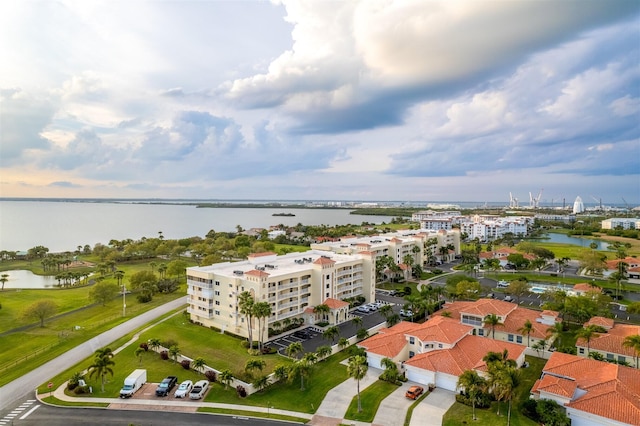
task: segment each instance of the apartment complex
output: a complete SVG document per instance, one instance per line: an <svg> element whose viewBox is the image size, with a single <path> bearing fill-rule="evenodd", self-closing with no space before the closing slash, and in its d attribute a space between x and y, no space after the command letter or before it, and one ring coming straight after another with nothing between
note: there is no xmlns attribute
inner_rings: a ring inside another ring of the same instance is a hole
<svg viewBox="0 0 640 426"><path fill-rule="evenodd" d="M617 229L619 228L624 230L635 229L640 229L640 219L636 218L610 218L608 219L602 220L601 225L601 229Z"/></svg>
<svg viewBox="0 0 640 426"><path fill-rule="evenodd" d="M240 312L238 304L240 293L248 291L256 302L269 302L272 313L268 323L296 318L304 318L305 309L324 303L328 299L340 300L361 295L368 301L375 300L375 258L372 252L361 252L354 254L342 254L324 251L311 250L306 252L280 255L271 252L251 254L246 261L217 263L213 265L187 268L188 300L188 311L192 320L205 326L212 327L244 337L248 336L246 320ZM347 320L345 310L337 310L334 314L341 317L331 319L333 323ZM252 325L255 337L259 336L257 323Z"/></svg>
<svg viewBox="0 0 640 426"><path fill-rule="evenodd" d="M458 227L462 233L466 233L469 239L473 239L477 238L482 241L488 241L503 237L507 232L517 236L524 236L528 234L529 228L533 223L534 218L529 216L511 216L503 217L492 215L484 215L464 216L458 211L425 211L417 212L412 215L412 220L421 223L421 229L433 231L444 230L451 230Z"/></svg>

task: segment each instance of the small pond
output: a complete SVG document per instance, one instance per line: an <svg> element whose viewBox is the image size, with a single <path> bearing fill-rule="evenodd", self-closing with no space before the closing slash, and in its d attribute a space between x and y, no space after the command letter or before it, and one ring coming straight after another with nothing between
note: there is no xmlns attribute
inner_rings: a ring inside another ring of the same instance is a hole
<svg viewBox="0 0 640 426"><path fill-rule="evenodd" d="M605 241L599 239L589 238L580 238L569 236L565 234L555 233L549 233L545 235L544 239L540 239L539 241L554 243L558 243L569 244L583 247L588 248L591 243L596 243L597 247L596 250L608 250L609 244Z"/></svg>
<svg viewBox="0 0 640 426"><path fill-rule="evenodd" d="M8 280L5 284L4 289L38 289L55 288L58 283L54 276L42 276L34 274L28 270L12 270L0 272L0 274L8 274Z"/></svg>

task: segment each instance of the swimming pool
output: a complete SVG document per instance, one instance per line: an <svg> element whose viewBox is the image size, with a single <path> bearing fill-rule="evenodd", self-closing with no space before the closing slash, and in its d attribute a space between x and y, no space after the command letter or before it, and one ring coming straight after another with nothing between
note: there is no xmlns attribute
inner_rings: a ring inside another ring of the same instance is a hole
<svg viewBox="0 0 640 426"><path fill-rule="evenodd" d="M563 290L563 288L556 286L548 286L538 285L536 286L532 286L528 289L531 293L540 294L544 293L547 291Z"/></svg>

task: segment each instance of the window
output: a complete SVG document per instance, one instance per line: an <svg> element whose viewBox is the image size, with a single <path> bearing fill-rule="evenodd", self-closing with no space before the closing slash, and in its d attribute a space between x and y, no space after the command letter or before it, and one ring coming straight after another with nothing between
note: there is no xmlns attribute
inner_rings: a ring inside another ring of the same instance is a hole
<svg viewBox="0 0 640 426"><path fill-rule="evenodd" d="M215 286L220 286L220 282L219 281L215 281Z"/></svg>
<svg viewBox="0 0 640 426"><path fill-rule="evenodd" d="M409 339L409 343L411 344L415 344L415 339L412 335Z"/></svg>
<svg viewBox="0 0 640 426"><path fill-rule="evenodd" d="M326 279L329 280L330 279L330 275L326 275Z"/></svg>
<svg viewBox="0 0 640 426"><path fill-rule="evenodd" d="M522 336L516 336L516 342L520 344L524 343L523 342L523 340Z"/></svg>
<svg viewBox="0 0 640 426"><path fill-rule="evenodd" d="M217 290L214 292L215 296L220 296L220 291Z"/></svg>
<svg viewBox="0 0 640 426"><path fill-rule="evenodd" d="M514 336L512 334L508 334L508 340L509 342L513 342L514 340Z"/></svg>
<svg viewBox="0 0 640 426"><path fill-rule="evenodd" d="M443 346L440 342L438 345L438 348L443 348Z"/></svg>
<svg viewBox="0 0 640 426"><path fill-rule="evenodd" d="M220 311L216 310L215 311L215 315L219 315L218 316L220 315Z"/></svg>
<svg viewBox="0 0 640 426"><path fill-rule="evenodd" d="M478 335L480 336L484 336L484 329L479 329L478 331Z"/></svg>
<svg viewBox="0 0 640 426"><path fill-rule="evenodd" d="M409 353L409 358L411 358L415 356L415 352L411 351Z"/></svg>
<svg viewBox="0 0 640 426"><path fill-rule="evenodd" d="M626 363L626 357L624 356L620 356L619 354L618 358L618 362L624 363L625 361Z"/></svg>
<svg viewBox="0 0 640 426"><path fill-rule="evenodd" d="M215 305L219 306L220 305L220 301L218 300L216 300L215 303Z"/></svg>
<svg viewBox="0 0 640 426"><path fill-rule="evenodd" d="M606 357L608 361L609 360L614 360L614 355L610 353L607 353Z"/></svg>
<svg viewBox="0 0 640 426"><path fill-rule="evenodd" d="M580 354L584 354L585 349L583 348L579 348L579 352Z"/></svg>

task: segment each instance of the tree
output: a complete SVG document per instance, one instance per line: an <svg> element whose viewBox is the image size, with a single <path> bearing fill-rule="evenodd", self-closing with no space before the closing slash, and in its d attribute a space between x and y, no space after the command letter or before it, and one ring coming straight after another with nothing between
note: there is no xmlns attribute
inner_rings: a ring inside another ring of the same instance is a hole
<svg viewBox="0 0 640 426"><path fill-rule="evenodd" d="M296 357L297 355L298 354L303 352L303 347L301 343L302 342L295 342L291 344L285 349L285 353L290 357Z"/></svg>
<svg viewBox="0 0 640 426"><path fill-rule="evenodd" d="M36 319L40 321L40 327L44 327L44 321L49 317L55 314L58 306L51 300L47 299L38 301L32 304L25 309L23 313L23 317L29 319L29 318Z"/></svg>
<svg viewBox="0 0 640 426"><path fill-rule="evenodd" d="M290 366L279 364L280 365L276 365L273 372L274 376L277 381L283 381L288 379L289 375Z"/></svg>
<svg viewBox="0 0 640 426"><path fill-rule="evenodd" d="M384 371L380 377L381 379L389 382L394 383L398 380L398 376L399 374L397 364L391 359L386 357L381 360L381 366L384 367Z"/></svg>
<svg viewBox="0 0 640 426"><path fill-rule="evenodd" d="M509 286L505 289L505 293L512 295L516 298L516 303L519 303L520 298L525 295L529 293L529 286L528 282L521 280L518 280L510 282Z"/></svg>
<svg viewBox="0 0 640 426"><path fill-rule="evenodd" d="M221 371L219 375L219 378L220 382L224 383L225 387L225 389L227 389L229 384L233 381L233 376L232 372L228 369L224 369L226 370Z"/></svg>
<svg viewBox="0 0 640 426"><path fill-rule="evenodd" d="M4 273L0 275L0 280L1 286L2 284L1 291L5 290L4 289L4 287L6 283L9 279L9 275L5 273Z"/></svg>
<svg viewBox="0 0 640 426"><path fill-rule="evenodd" d="M320 317L320 322L324 322L328 321L328 313L329 315L331 309L328 305L323 303L323 304L316 305L313 309L314 314L318 315L319 313Z"/></svg>
<svg viewBox="0 0 640 426"><path fill-rule="evenodd" d="M248 374L253 375L253 372L256 370L262 371L265 366L266 366L266 362L264 360L258 359L250 359L246 362L245 367L245 372L250 373Z"/></svg>
<svg viewBox="0 0 640 426"><path fill-rule="evenodd" d="M308 376L312 367L312 363L309 358L305 358L295 361L291 366L289 370L288 380L293 381L296 377L300 377L301 385L301 390L304 390L304 377Z"/></svg>
<svg viewBox="0 0 640 426"><path fill-rule="evenodd" d="M341 350L342 349L346 348L349 344L349 340L345 337L341 337L338 341L338 346Z"/></svg>
<svg viewBox="0 0 640 426"><path fill-rule="evenodd" d="M206 364L206 361L201 357L196 357L192 362L192 368L197 371L201 373L203 372L203 369Z"/></svg>
<svg viewBox="0 0 640 426"><path fill-rule="evenodd" d="M176 345L171 345L168 351L171 358L177 363L177 358L180 354L180 350L178 346Z"/></svg>
<svg viewBox="0 0 640 426"><path fill-rule="evenodd" d="M331 355L332 351L331 347L327 345L321 345L323 346L319 346L316 350L316 354L319 359L324 359L330 355Z"/></svg>
<svg viewBox="0 0 640 426"><path fill-rule="evenodd" d="M504 324L500 321L500 317L499 317L495 314L488 314L484 319L484 325L490 327L492 332L492 338L495 339L495 330L496 326L501 326Z"/></svg>
<svg viewBox="0 0 640 426"><path fill-rule="evenodd" d="M636 334L634 335L630 335L626 337L625 338L623 342L623 347L628 347L633 349L635 353L635 360L636 368L639 368L638 361L640 353L640 335Z"/></svg>
<svg viewBox="0 0 640 426"><path fill-rule="evenodd" d="M457 283L456 288L456 295L461 298L475 300L479 298L481 287L480 283L476 281L468 281L464 280L466 281L461 281Z"/></svg>
<svg viewBox="0 0 640 426"><path fill-rule="evenodd" d="M356 380L357 384L358 411L360 413L362 410L360 396L360 382L366 375L368 369L368 365L365 356L359 355L349 357L348 361L347 370L350 377Z"/></svg>
<svg viewBox="0 0 640 426"><path fill-rule="evenodd" d="M335 343L335 337L339 337L340 333L339 328L336 326L331 326L326 329L323 333L323 338L332 341L332 343Z"/></svg>
<svg viewBox="0 0 640 426"><path fill-rule="evenodd" d="M118 294L120 290L117 284L110 282L105 281L101 281L96 283L89 292L89 296L91 300L104 306L106 305L106 303L114 299Z"/></svg>
<svg viewBox="0 0 640 426"><path fill-rule="evenodd" d="M262 375L255 379L252 383L253 385L259 392L266 388L269 384L269 380L268 376L264 375Z"/></svg>
<svg viewBox="0 0 640 426"><path fill-rule="evenodd" d="M157 285L158 279L154 273L150 271L140 271L131 275L129 279L132 290L144 290L145 286L147 288L149 287L149 283L153 285Z"/></svg>
<svg viewBox="0 0 640 426"><path fill-rule="evenodd" d="M538 340L532 347L532 349L536 350L536 351L540 356L540 351L542 351L544 353L545 348L546 350L547 344L547 340L545 339L540 339L542 340Z"/></svg>
<svg viewBox="0 0 640 426"><path fill-rule="evenodd" d="M147 343L149 348L154 351L157 351L160 347L161 346L160 339L156 338L150 338Z"/></svg>
<svg viewBox="0 0 640 426"><path fill-rule="evenodd" d="M592 324L578 330L576 333L576 337L579 339L581 338L585 340L587 344L587 354L591 353L590 352L590 341L599 333L603 332L602 327Z"/></svg>
<svg viewBox="0 0 640 426"><path fill-rule="evenodd" d="M356 316L354 316L353 320L352 318L352 323L357 327L361 327L363 323L363 321L362 317Z"/></svg>
<svg viewBox="0 0 640 426"><path fill-rule="evenodd" d="M457 388L463 388L465 392L469 397L472 403L472 416L473 420L476 420L475 407L478 400L486 390L487 384L486 380L474 370L466 370L458 379Z"/></svg>
<svg viewBox="0 0 640 426"><path fill-rule="evenodd" d="M259 339L260 350L262 350L264 337L264 333L266 328L266 324L271 316L272 311L270 302L259 302L254 304L253 309L253 315L257 318L258 322Z"/></svg>
<svg viewBox="0 0 640 426"><path fill-rule="evenodd" d="M548 336L552 337L553 342L555 346L555 347L559 347L564 329L564 324L561 322L555 322L552 326L548 327L546 331L547 335Z"/></svg>
<svg viewBox="0 0 640 426"><path fill-rule="evenodd" d="M139 365L143 364L142 363L142 357L145 352L146 352L144 348L140 347L138 347L134 352L134 356L138 358L139 360Z"/></svg>
<svg viewBox="0 0 640 426"><path fill-rule="evenodd" d="M364 328L359 328L356 333L356 337L360 340L366 339L365 338L369 335L368 331Z"/></svg>
<svg viewBox="0 0 640 426"><path fill-rule="evenodd" d="M530 344L530 335L534 330L533 325L529 319L527 319L522 327L518 330L523 336L527 336L527 345L529 348Z"/></svg>
<svg viewBox="0 0 640 426"><path fill-rule="evenodd" d="M253 297L250 292L246 291L239 294L238 301L238 307L241 314L245 316L248 332L249 349L253 349L253 322L254 310L253 310L255 302Z"/></svg>
<svg viewBox="0 0 640 426"><path fill-rule="evenodd" d="M93 364L88 367L89 377L93 377L95 374L101 378L101 386L102 392L104 392L105 376L109 373L112 377L114 373L112 367L116 364L111 358L114 356L110 348L104 348L96 351Z"/></svg>
<svg viewBox="0 0 640 426"><path fill-rule="evenodd" d="M174 260L170 262L169 262L167 266L166 273L170 276L177 276L179 277L184 275L186 271L187 266L188 266L186 262L182 260Z"/></svg>

